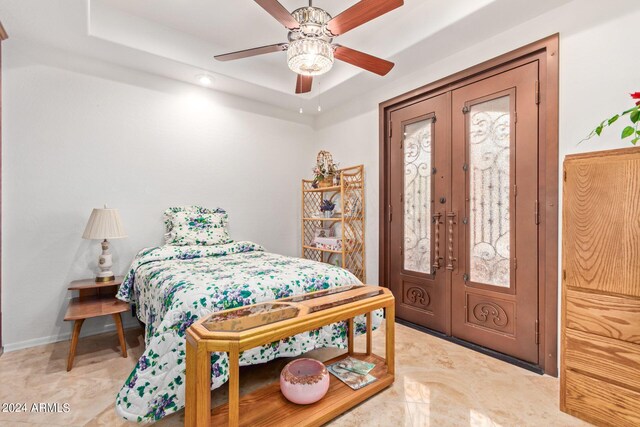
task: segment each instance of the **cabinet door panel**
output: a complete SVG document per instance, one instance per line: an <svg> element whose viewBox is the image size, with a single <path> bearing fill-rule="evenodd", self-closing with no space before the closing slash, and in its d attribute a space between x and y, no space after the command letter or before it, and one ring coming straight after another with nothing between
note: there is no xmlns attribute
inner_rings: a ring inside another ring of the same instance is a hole
<svg viewBox="0 0 640 427"><path fill-rule="evenodd" d="M565 176L564 191L565 203L563 227L563 249L565 260L563 267L566 273L566 285L576 288L614 294L640 297L640 269L637 261L640 257L640 216L637 211L640 204L640 156L636 155L619 155L568 161L565 165Z"/></svg>

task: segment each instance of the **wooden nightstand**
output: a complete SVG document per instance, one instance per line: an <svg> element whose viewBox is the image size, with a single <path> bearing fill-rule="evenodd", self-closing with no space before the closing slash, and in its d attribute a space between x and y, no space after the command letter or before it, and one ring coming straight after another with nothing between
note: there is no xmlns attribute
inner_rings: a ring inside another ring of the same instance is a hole
<svg viewBox="0 0 640 427"><path fill-rule="evenodd" d="M114 281L97 283L94 279L86 279L74 281L70 283L69 290L75 290L79 291L79 296L72 299L69 304L64 320L69 321L74 320L74 325L67 365L67 371L71 370L73 365L79 334L83 323L85 319L109 315L113 315L117 329L123 357L127 357L126 345L123 326L121 317L121 313L129 311L129 304L115 298L115 294L123 279L123 276L118 276Z"/></svg>

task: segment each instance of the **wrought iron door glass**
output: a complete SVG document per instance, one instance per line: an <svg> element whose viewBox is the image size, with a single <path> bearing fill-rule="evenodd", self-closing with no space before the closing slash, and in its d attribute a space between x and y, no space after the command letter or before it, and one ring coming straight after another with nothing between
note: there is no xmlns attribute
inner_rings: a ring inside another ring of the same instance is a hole
<svg viewBox="0 0 640 427"><path fill-rule="evenodd" d="M404 158L404 252L404 270L427 274L431 274L431 229L432 169L432 130L433 120L431 118L409 124L404 127L404 138L403 142Z"/></svg>
<svg viewBox="0 0 640 427"><path fill-rule="evenodd" d="M468 126L469 156L469 181L470 215L469 222L470 278L472 282L504 287L510 287L510 159L511 131L510 96L505 96L472 105L469 110Z"/></svg>

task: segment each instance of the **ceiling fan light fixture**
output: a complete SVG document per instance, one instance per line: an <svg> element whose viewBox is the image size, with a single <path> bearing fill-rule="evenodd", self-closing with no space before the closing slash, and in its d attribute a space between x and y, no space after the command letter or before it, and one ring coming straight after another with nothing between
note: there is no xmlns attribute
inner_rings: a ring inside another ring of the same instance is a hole
<svg viewBox="0 0 640 427"><path fill-rule="evenodd" d="M331 15L322 9L310 6L297 9L290 14L300 23L298 32L303 35L309 37L323 38L328 36L327 35L324 30L324 26L331 20Z"/></svg>
<svg viewBox="0 0 640 427"><path fill-rule="evenodd" d="M332 68L334 61L334 50L330 43L321 39L309 38L302 38L304 39L295 40L290 43L287 52L287 60L289 68L294 72L301 75L310 76L315 76L323 74L327 72Z"/></svg>

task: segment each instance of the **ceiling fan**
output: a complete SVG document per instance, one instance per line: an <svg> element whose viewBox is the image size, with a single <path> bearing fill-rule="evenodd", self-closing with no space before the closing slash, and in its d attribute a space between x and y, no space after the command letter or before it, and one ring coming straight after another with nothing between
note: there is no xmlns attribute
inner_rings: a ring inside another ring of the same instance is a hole
<svg viewBox="0 0 640 427"><path fill-rule="evenodd" d="M290 13L276 0L254 0L265 10L288 29L288 42L264 46L215 56L215 60L228 61L275 52L286 51L288 67L298 74L295 93L299 94L311 91L313 76L324 74L332 68L334 59L338 59L382 76L386 75L393 67L395 63L334 43L333 39L351 30L403 5L404 0L361 0L335 17L331 17L325 10L313 6L312 0L309 0L309 6L297 9Z"/></svg>

